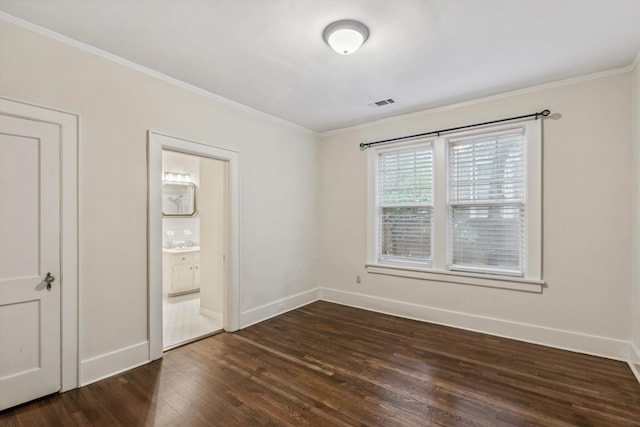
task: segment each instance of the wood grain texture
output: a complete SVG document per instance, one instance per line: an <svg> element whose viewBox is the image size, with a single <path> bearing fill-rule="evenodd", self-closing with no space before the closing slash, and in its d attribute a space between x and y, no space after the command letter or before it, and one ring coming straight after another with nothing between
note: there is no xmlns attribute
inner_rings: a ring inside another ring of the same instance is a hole
<svg viewBox="0 0 640 427"><path fill-rule="evenodd" d="M324 302L317 302L232 334L220 334L168 352L163 359L77 390L50 396L0 413L0 426L263 426L362 426L640 426L640 387L627 365L623 363L467 331L394 317Z"/></svg>

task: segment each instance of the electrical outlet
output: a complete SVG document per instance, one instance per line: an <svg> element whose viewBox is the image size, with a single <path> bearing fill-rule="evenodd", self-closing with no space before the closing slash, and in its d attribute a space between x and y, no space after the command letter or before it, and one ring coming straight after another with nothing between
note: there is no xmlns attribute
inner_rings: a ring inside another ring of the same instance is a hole
<svg viewBox="0 0 640 427"><path fill-rule="evenodd" d="M360 284L361 282L361 276L357 275L356 278L356 283Z"/></svg>

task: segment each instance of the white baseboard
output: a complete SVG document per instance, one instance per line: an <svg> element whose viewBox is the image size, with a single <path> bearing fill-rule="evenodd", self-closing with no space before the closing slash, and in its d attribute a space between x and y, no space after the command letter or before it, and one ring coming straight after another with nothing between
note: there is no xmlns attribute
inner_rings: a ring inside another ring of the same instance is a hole
<svg viewBox="0 0 640 427"><path fill-rule="evenodd" d="M623 361L629 361L630 343L627 341L557 329L481 316L372 296L327 288L320 288L320 299L340 304L396 316L474 331L546 346Z"/></svg>
<svg viewBox="0 0 640 427"><path fill-rule="evenodd" d="M222 314L213 310L200 306L199 310L200 314L213 320L222 325Z"/></svg>
<svg viewBox="0 0 640 427"><path fill-rule="evenodd" d="M102 355L85 360L81 362L80 386L84 386L127 370L140 366L149 362L149 342L145 341L140 343Z"/></svg>
<svg viewBox="0 0 640 427"><path fill-rule="evenodd" d="M349 292L328 288L315 288L241 313L240 326L244 328L319 300L327 301L381 313L488 334L551 347L623 361L627 362L640 383L640 351L631 342L575 332L544 327L448 310L362 294ZM122 349L82 361L80 386L84 386L119 373L145 364L149 362L149 342L145 341ZM202 309L204 315L221 315L208 309Z"/></svg>
<svg viewBox="0 0 640 427"><path fill-rule="evenodd" d="M241 329L263 321L283 313L287 312L319 300L319 289L315 288L289 297L288 297L242 312L240 316L240 325Z"/></svg>
<svg viewBox="0 0 640 427"><path fill-rule="evenodd" d="M640 364L635 364L630 362L628 363L632 372L640 384Z"/></svg>
<svg viewBox="0 0 640 427"><path fill-rule="evenodd" d="M630 368L638 381L640 383L640 350L635 346L632 341L630 344L630 355L628 363Z"/></svg>
<svg viewBox="0 0 640 427"><path fill-rule="evenodd" d="M630 354L629 361L637 365L640 365L640 350L638 347L637 348L633 342L630 342Z"/></svg>

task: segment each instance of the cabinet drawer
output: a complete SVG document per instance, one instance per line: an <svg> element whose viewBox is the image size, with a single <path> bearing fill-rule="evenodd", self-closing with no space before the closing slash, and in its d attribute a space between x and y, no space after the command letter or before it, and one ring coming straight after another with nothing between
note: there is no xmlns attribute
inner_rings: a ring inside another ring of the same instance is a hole
<svg viewBox="0 0 640 427"><path fill-rule="evenodd" d="M172 257L172 264L174 265L187 264L192 264L194 261L194 254L190 253L187 253L183 254L174 254Z"/></svg>

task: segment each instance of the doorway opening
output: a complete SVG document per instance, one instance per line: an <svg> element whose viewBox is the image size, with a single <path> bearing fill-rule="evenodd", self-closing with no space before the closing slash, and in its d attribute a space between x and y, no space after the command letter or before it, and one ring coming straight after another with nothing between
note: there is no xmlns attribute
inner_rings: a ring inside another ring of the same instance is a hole
<svg viewBox="0 0 640 427"><path fill-rule="evenodd" d="M149 131L148 160L149 188L149 360L162 357L163 351L221 331L237 331L239 322L238 301L238 153Z"/></svg>
<svg viewBox="0 0 640 427"><path fill-rule="evenodd" d="M162 150L162 218L163 274L162 282L163 310L163 350L167 350L222 331L222 310L227 212L227 162L220 160L167 150Z"/></svg>

